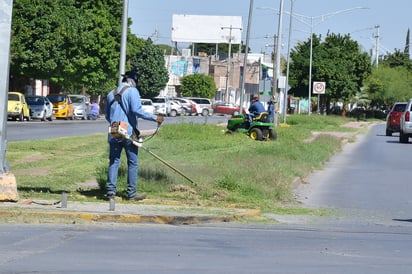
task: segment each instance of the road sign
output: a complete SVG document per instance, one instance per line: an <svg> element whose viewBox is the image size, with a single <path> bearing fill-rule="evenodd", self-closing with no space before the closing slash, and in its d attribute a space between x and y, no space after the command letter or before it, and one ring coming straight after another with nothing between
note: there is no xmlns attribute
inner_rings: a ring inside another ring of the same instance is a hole
<svg viewBox="0 0 412 274"><path fill-rule="evenodd" d="M326 84L325 82L313 82L313 93L316 94L325 94L325 90Z"/></svg>

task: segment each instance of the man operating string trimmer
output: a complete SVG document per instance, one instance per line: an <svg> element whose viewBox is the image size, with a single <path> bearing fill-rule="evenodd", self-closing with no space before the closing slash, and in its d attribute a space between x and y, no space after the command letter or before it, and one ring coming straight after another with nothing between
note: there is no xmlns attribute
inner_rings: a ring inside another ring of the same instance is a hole
<svg viewBox="0 0 412 274"><path fill-rule="evenodd" d="M164 117L159 115L157 116L144 111L141 104L140 95L137 86L139 78L138 74L133 71L129 71L122 75L122 83L114 90L108 94L105 115L106 119L114 130L110 130L108 140L110 148L109 153L109 160L110 160L107 178L107 192L106 194L108 199L114 199L116 192L116 186L120 161L121 153L124 147L126 152L128 168L127 177L127 199L138 201L146 198L146 193L137 193L138 163L138 147L133 144L133 140L124 137L126 134L137 140L139 133L137 129L138 123L138 118L157 122L158 126L163 122ZM117 132L124 132L123 136Z"/></svg>

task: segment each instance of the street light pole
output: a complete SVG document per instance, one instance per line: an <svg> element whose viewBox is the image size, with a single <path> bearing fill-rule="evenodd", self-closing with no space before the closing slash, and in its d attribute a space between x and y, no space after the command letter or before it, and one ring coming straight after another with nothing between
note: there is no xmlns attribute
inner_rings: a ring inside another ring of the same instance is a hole
<svg viewBox="0 0 412 274"><path fill-rule="evenodd" d="M284 100L283 98L284 104L283 114L284 113L283 119L283 123L286 124L287 103L287 98L289 83L289 77L290 57L290 48L291 40L292 28L293 18L292 16L293 12L293 8L295 0L291 0L291 4L289 18L289 25L288 44L287 61L286 80L285 91L284 96Z"/></svg>
<svg viewBox="0 0 412 274"><path fill-rule="evenodd" d="M245 50L243 66L242 77L241 85L240 98L240 106L239 113L243 113L243 103L244 97L245 83L247 64L248 54L250 35L250 31L252 22L252 18L254 1L250 0L249 12L248 19L247 29L246 38Z"/></svg>
<svg viewBox="0 0 412 274"><path fill-rule="evenodd" d="M229 97L230 99L229 92L229 81L230 77L231 59L231 53L232 35L232 29L235 29L242 30L242 28L236 27L232 27L232 25L229 26L231 27L221 27L222 31L224 29L229 29L229 41L228 54L227 65L226 84L226 90L225 99L229 104Z"/></svg>
<svg viewBox="0 0 412 274"><path fill-rule="evenodd" d="M123 3L122 23L121 36L121 42L119 67L119 71L120 75L119 74L118 84L120 85L122 79L121 75L125 73L126 53L127 41L127 37L128 17L128 0L124 0Z"/></svg>

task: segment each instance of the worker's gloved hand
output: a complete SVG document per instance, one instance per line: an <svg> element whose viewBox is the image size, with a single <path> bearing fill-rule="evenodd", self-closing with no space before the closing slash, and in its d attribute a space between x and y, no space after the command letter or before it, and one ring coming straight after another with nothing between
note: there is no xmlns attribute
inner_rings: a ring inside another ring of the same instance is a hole
<svg viewBox="0 0 412 274"><path fill-rule="evenodd" d="M160 115L158 115L156 121L159 125L162 124L163 120L164 122L164 117Z"/></svg>

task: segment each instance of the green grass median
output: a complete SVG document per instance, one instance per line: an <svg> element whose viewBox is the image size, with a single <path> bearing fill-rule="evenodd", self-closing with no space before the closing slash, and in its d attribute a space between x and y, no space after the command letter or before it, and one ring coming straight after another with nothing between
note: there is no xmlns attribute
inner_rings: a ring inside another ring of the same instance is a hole
<svg viewBox="0 0 412 274"><path fill-rule="evenodd" d="M171 125L163 125L156 136L145 142L144 146L194 181L188 180L142 149L139 150L139 168L138 191L148 193L148 199L144 203L211 207L230 207L259 209L265 212L295 212L299 207L293 199L293 182L298 178L303 178L316 169L322 168L323 163L342 148L342 136L330 132L355 133L366 129L342 126L353 120L336 116L307 116L293 115L288 118L288 125L277 127L278 137L277 141L255 141L240 133L227 135L225 125L196 124L184 122ZM70 199L78 201L100 201L104 198L108 161L108 147L106 133L85 136L29 141L9 142L6 156L12 172L15 175L20 199L59 200L63 192L68 193ZM119 170L118 189L118 196L126 195L126 181L127 165L124 152ZM320 134L313 138L313 132L328 132L328 134Z"/></svg>

